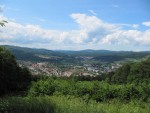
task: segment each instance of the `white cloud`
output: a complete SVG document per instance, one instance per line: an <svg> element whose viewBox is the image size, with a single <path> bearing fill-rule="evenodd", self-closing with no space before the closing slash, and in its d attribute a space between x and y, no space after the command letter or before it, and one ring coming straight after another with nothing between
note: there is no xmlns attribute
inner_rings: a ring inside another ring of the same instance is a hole
<svg viewBox="0 0 150 113"><path fill-rule="evenodd" d="M82 14L78 13L77 14L73 14L69 15L75 20L75 22L79 25L80 29L89 30L87 31L91 30L94 30L98 28L102 23L102 21L95 16L87 16L86 14Z"/></svg>
<svg viewBox="0 0 150 113"><path fill-rule="evenodd" d="M150 22L143 22L142 24L146 26L150 26Z"/></svg>
<svg viewBox="0 0 150 113"><path fill-rule="evenodd" d="M138 45L141 46L150 46L150 29L148 29L144 31L136 30L135 28L139 27L138 26L137 24L129 25L131 24L113 24L105 22L97 17L95 16L89 16L85 14L75 13L77 14L71 14L70 17L78 24L79 28L80 29L76 29L67 31L63 31L48 29L44 29L41 27L37 25L26 24L26 25L21 24L14 22L13 22L6 18L1 16L0 19L4 19L8 21L9 23L4 28L0 28L1 32L0 33L0 44L6 44L21 45L33 47L45 47L51 49L66 49L67 47L76 49L82 47L81 49L91 47L91 48L95 47L95 45L103 46L110 45L119 45L120 47L125 46L131 45L134 46ZM132 29L124 29L123 26L128 26ZM94 45L93 47L91 46Z"/></svg>
<svg viewBox="0 0 150 113"><path fill-rule="evenodd" d="M146 46L150 46L150 37L149 39L150 35L150 30L147 30L143 32L142 31L134 30L120 30L112 34L107 35L107 36L102 39L102 43L107 44L117 44L124 45L128 44L133 45L140 45L138 46L142 45Z"/></svg>
<svg viewBox="0 0 150 113"><path fill-rule="evenodd" d="M75 21L78 25L79 25L80 29L88 31L88 32L93 31L97 31L97 29L103 29L111 31L112 30L116 30L118 27L113 24L111 24L104 22L100 19L95 16L87 16L86 14L82 14L79 13L70 15Z"/></svg>
<svg viewBox="0 0 150 113"><path fill-rule="evenodd" d="M140 26L137 24L133 24L132 27L136 29Z"/></svg>
<svg viewBox="0 0 150 113"><path fill-rule="evenodd" d="M97 15L97 13L93 10L90 10L88 11L94 15Z"/></svg>
<svg viewBox="0 0 150 113"><path fill-rule="evenodd" d="M120 5L114 4L112 4L111 7L118 8L119 6Z"/></svg>
<svg viewBox="0 0 150 113"><path fill-rule="evenodd" d="M5 6L4 5L0 5L0 14L3 13L3 10Z"/></svg>
<svg viewBox="0 0 150 113"><path fill-rule="evenodd" d="M130 27L136 29L140 26L137 24L116 24L116 25L120 26L124 27L122 26Z"/></svg>

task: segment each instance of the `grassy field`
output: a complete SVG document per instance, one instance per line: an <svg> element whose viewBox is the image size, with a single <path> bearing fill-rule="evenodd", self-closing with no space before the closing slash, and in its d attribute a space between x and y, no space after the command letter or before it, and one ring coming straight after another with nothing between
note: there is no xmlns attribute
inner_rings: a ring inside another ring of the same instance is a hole
<svg viewBox="0 0 150 113"><path fill-rule="evenodd" d="M141 102L136 100L128 102L128 103L117 101L119 100L115 100L108 102L104 102L98 103L92 100L88 101L86 101L86 96L84 100L84 98L77 98L70 96L42 96L38 97L9 97L1 98L0 101L0 113L149 113L150 109L150 101L146 102Z"/></svg>
<svg viewBox="0 0 150 113"><path fill-rule="evenodd" d="M52 102L56 103L56 113L149 113L150 109L150 103L145 103L137 101L132 101L128 103L123 103L116 100L110 102L106 102L98 103L94 101L90 100L92 101L87 102L82 99L78 98L66 97L58 97L54 96L52 97L48 97Z"/></svg>

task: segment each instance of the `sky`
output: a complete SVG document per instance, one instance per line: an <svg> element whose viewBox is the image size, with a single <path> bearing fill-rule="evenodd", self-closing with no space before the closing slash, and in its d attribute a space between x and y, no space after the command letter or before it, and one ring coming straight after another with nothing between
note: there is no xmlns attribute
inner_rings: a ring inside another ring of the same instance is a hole
<svg viewBox="0 0 150 113"><path fill-rule="evenodd" d="M0 0L0 20L7 20L8 22L5 27L0 27L0 45L11 45L27 47L36 48L43 48L53 50L82 50L86 49L103 50L110 50L121 51L119 50L128 51L150 51L150 0Z"/></svg>

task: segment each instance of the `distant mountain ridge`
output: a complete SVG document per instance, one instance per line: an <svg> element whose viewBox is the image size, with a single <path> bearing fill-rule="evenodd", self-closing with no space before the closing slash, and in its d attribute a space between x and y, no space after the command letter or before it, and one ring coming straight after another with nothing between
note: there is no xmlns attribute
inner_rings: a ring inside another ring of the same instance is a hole
<svg viewBox="0 0 150 113"><path fill-rule="evenodd" d="M15 56L17 60L20 60L31 61L29 60L34 61L51 61L40 57L37 56L40 55L51 56L64 57L65 55L65 54L58 52L53 51L44 49L40 49L30 48L23 47L13 46L6 45L2 46L4 47L11 51L14 56Z"/></svg>
<svg viewBox="0 0 150 113"><path fill-rule="evenodd" d="M91 50L91 49L75 51L73 50L55 50L39 49L23 47L15 46L5 45L1 45L4 47L10 50L14 56L15 56L17 60L32 61L39 61L54 62L58 62L58 63L62 61L70 62L74 62L78 61L83 59L76 59L79 58L88 57L92 57L93 60L104 61L111 61L111 62L125 59L126 58L141 58L150 55L150 51L143 51L139 52L129 51L120 51L102 50Z"/></svg>

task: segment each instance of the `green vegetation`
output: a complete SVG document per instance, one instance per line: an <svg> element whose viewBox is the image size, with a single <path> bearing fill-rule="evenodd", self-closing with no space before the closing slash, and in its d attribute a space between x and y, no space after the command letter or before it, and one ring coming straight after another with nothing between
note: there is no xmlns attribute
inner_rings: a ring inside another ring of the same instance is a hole
<svg viewBox="0 0 150 113"><path fill-rule="evenodd" d="M70 64L72 65L79 64L81 65L85 63L90 64L97 64L106 63L108 64L114 62L122 61L126 61L138 59L143 58L149 55L150 55L150 52L148 51L140 52L122 51L117 51L99 50L92 50L74 51L55 51L43 49L25 48L24 47L10 46L3 46L5 47L11 51L18 61L19 60L27 61L42 62L48 62L57 64L62 65L60 64L65 65ZM42 56L46 56L50 58L39 57ZM87 57L91 57L93 59L86 59ZM130 60L127 60L128 59Z"/></svg>
<svg viewBox="0 0 150 113"><path fill-rule="evenodd" d="M35 97L37 98L31 97L33 98L25 97L8 97L6 98L7 97L0 99L0 113L54 113L54 105L48 100L46 99L48 98L42 97Z"/></svg>
<svg viewBox="0 0 150 113"><path fill-rule="evenodd" d="M149 83L150 79L150 58L147 59L147 60L140 62L130 64L126 64L124 65L116 71L114 75L111 76L107 75L111 78L109 78L110 82L115 83L134 83L138 84L145 83Z"/></svg>
<svg viewBox="0 0 150 113"><path fill-rule="evenodd" d="M148 103L141 102L137 101L132 101L128 103L124 103L117 100L115 100L110 102L106 102L98 103L92 100L88 102L88 103L81 98L68 97L58 96L52 96L50 97L49 97L52 102L56 103L56 113L149 113L150 109L148 106L150 106L150 104Z"/></svg>
<svg viewBox="0 0 150 113"><path fill-rule="evenodd" d="M27 68L20 68L16 62L15 57L6 49L0 46L0 97L1 95L0 102L0 113L149 113L150 109L148 106L150 106L150 58L144 61L135 63L128 63L119 68L116 72L94 77L89 76L83 77L85 76L58 77L54 76L46 76L32 77Z"/></svg>
<svg viewBox="0 0 150 113"><path fill-rule="evenodd" d="M27 89L29 84L30 84L31 79L31 75L27 68L20 68L16 62L15 57L6 49L2 47L0 47L0 95L1 95L13 92L19 91L23 91Z"/></svg>
<svg viewBox="0 0 150 113"><path fill-rule="evenodd" d="M150 102L147 102L147 103L134 100L127 103L126 103L116 100L110 102L106 102L98 103L92 100L91 99L88 103L81 98L77 98L69 96L42 96L38 97L31 97L33 98L27 97L11 97L0 99L0 112L3 113L149 113L150 109Z"/></svg>
<svg viewBox="0 0 150 113"><path fill-rule="evenodd" d="M84 81L66 80L58 78L48 78L50 79L41 80L32 83L32 86L29 92L29 95L32 96L49 95L49 96L54 95L71 95L76 97L85 98L86 96L86 101L89 101L90 99L94 100L98 102L111 101L109 100L117 99L123 101L130 101L134 99L137 99L143 101L147 101L149 97L150 93L150 84L141 84L143 85L131 84L119 85L115 84L113 85L106 82L92 81Z"/></svg>

